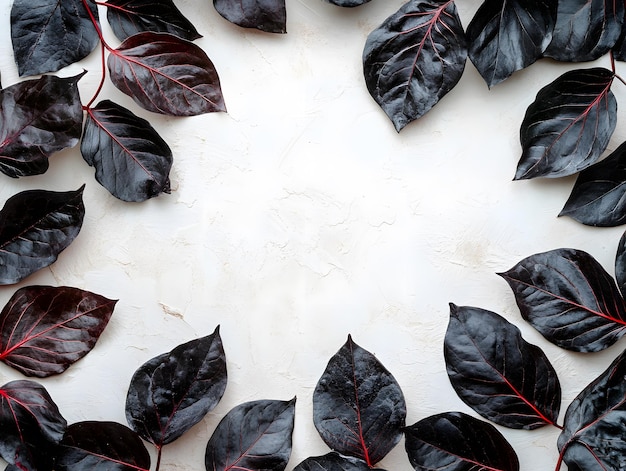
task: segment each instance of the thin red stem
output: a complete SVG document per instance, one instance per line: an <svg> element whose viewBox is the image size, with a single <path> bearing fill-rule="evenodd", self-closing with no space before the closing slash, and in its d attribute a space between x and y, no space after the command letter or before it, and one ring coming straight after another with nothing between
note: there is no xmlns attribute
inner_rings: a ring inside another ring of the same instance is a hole
<svg viewBox="0 0 626 471"><path fill-rule="evenodd" d="M99 24L88 4L88 0L82 0L83 5L88 14L100 40L101 48L101 78L96 91L87 104L83 106L83 110L88 110L97 98L103 87L106 78L105 55L105 50L111 50L110 46L106 42Z"/></svg>
<svg viewBox="0 0 626 471"><path fill-rule="evenodd" d="M157 446L157 460L156 464L155 471L159 471L160 469L161 460L162 454L162 446Z"/></svg>

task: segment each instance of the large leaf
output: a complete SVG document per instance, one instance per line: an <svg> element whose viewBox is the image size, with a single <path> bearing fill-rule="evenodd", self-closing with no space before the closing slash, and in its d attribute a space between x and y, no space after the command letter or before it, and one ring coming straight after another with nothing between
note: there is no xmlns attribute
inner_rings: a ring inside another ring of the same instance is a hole
<svg viewBox="0 0 626 471"><path fill-rule="evenodd" d="M389 17L368 36L363 53L363 62L365 81L370 94L382 108L393 123L398 132L410 122L421 117L455 86L462 76L467 56L467 47L465 35L454 1L420 0L411 0Z"/></svg>
<svg viewBox="0 0 626 471"><path fill-rule="evenodd" d="M265 32L276 33L286 33L286 8L284 0L241 0L234 2L231 0L213 0L214 7L219 14L229 21L239 26L247 28L255 28Z"/></svg>
<svg viewBox="0 0 626 471"><path fill-rule="evenodd" d="M373 469L368 466L366 462L360 459L352 457L346 457L335 452L331 452L322 456L320 456L307 458L297 465L293 471L370 471Z"/></svg>
<svg viewBox="0 0 626 471"><path fill-rule="evenodd" d="M416 471L447 470L460 470L519 471L519 461L514 450L498 430L491 424L481 421L461 412L447 412L426 418L405 429L405 446L410 462Z"/></svg>
<svg viewBox="0 0 626 471"><path fill-rule="evenodd" d="M74 146L80 139L83 114L77 83L85 72L74 77L62 78L46 75L38 79L24 81L0 91L0 171L11 177L43 174L48 168L48 158L54 153L65 148Z"/></svg>
<svg viewBox="0 0 626 471"><path fill-rule="evenodd" d="M11 298L0 314L0 360L10 366L29 376L45 377L61 373L92 350L111 317L116 302L94 293L70 287L31 286L19 289Z"/></svg>
<svg viewBox="0 0 626 471"><path fill-rule="evenodd" d="M58 471L150 471L150 456L141 438L133 431L127 427L118 423L111 422L86 421L73 424L68 427L62 440L55 467Z"/></svg>
<svg viewBox="0 0 626 471"><path fill-rule="evenodd" d="M159 448L177 439L200 420L217 405L225 390L227 379L225 356L218 327L213 334L181 344L168 353L157 356L142 365L133 375L126 400L126 416L129 424L139 435Z"/></svg>
<svg viewBox="0 0 626 471"><path fill-rule="evenodd" d="M592 256L581 250L563 248L533 255L524 259L509 270L499 275L505 279L512 289L523 317L547 339L560 347L579 352L595 352L610 346L626 333L626 308L614 280Z"/></svg>
<svg viewBox="0 0 626 471"><path fill-rule="evenodd" d="M169 173L172 165L172 153L169 147L147 120L140 118L127 109L108 100L103 100L95 107L88 109L84 133L81 143L81 152L85 161L96 169L96 180L114 196L125 201L140 202L170 191Z"/></svg>
<svg viewBox="0 0 626 471"><path fill-rule="evenodd" d="M617 102L610 89L615 73L603 68L573 70L565 73L539 91L534 101L528 108L520 129L520 139L523 151L514 180L528 179L538 177L560 177L574 174L595 163L607 147L616 125Z"/></svg>
<svg viewBox="0 0 626 471"><path fill-rule="evenodd" d="M20 76L42 74L48 72L55 72L86 57L99 44L99 38L91 17L82 0L14 0L11 9L11 37L15 59ZM87 0L94 20L98 19L97 6L93 0Z"/></svg>
<svg viewBox="0 0 626 471"><path fill-rule="evenodd" d="M501 82L517 71L529 66L542 56L543 52L549 43L556 20L557 1L533 0L529 1L485 0L472 19L467 28L467 34L469 45L469 57L489 87Z"/></svg>
<svg viewBox="0 0 626 471"><path fill-rule="evenodd" d="M521 336L519 329L497 314L483 309L450 304L450 320L444 340L444 353L447 371L451 383L460 398L482 416L500 425L518 429L534 429L549 424L555 424L559 413L561 397L560 385L556 372L541 349L526 342Z"/></svg>
<svg viewBox="0 0 626 471"><path fill-rule="evenodd" d="M620 238L616 252L615 261L615 277L619 290L621 293L623 298L626 297L626 232L624 232Z"/></svg>
<svg viewBox="0 0 626 471"><path fill-rule="evenodd" d="M281 471L285 469L291 453L296 398L289 401L267 400L252 401L236 406L221 420L207 445L205 459L206 471L244 470L253 471Z"/></svg>
<svg viewBox="0 0 626 471"><path fill-rule="evenodd" d="M365 461L370 468L387 455L401 438L406 416L406 403L399 385L393 376L380 362L375 356L355 343L349 335L347 341L330 360L313 393L313 417L314 423L321 437L330 448L342 454L355 457Z"/></svg>
<svg viewBox="0 0 626 471"><path fill-rule="evenodd" d="M36 271L53 263L61 252L75 239L81 228L85 211L82 199L84 186L75 191L59 192L40 190L30 190L21 192L8 199L0 212L0 284L11 284L16 283Z"/></svg>
<svg viewBox="0 0 626 471"><path fill-rule="evenodd" d="M570 62L589 61L600 58L614 46L620 35L624 18L624 2L611 0L567 0L554 2L558 4L557 21L551 42L544 53L545 56L558 60Z"/></svg>
<svg viewBox="0 0 626 471"><path fill-rule="evenodd" d="M111 80L118 89L130 96L141 106L150 111L176 116L188 116L225 110L218 74L213 64L204 51L193 43L167 33L143 32L126 39L117 49L112 51L108 58L108 65Z"/></svg>

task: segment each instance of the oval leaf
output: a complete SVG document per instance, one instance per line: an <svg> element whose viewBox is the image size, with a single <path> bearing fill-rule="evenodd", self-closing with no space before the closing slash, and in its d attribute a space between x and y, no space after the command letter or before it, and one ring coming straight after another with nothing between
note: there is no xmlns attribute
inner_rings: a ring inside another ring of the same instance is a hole
<svg viewBox="0 0 626 471"><path fill-rule="evenodd" d="M230 0L213 0L214 7L219 14L226 19L236 25L247 28L255 28L265 32L274 33L286 33L286 9L284 0L241 0L237 2Z"/></svg>
<svg viewBox="0 0 626 471"><path fill-rule="evenodd" d="M84 73L77 76L68 78L61 78L47 75L35 80L28 80L14 85L0 91L0 171L11 177L16 177L43 174L48 168L48 158L57 151L76 145L81 135L83 114L77 83Z"/></svg>
<svg viewBox="0 0 626 471"><path fill-rule="evenodd" d="M75 191L65 192L57 192L42 190L34 190L24 191L9 198L0 212L0 284L14 284L36 271L53 263L61 252L75 239L81 228L85 211L82 199L84 186Z"/></svg>
<svg viewBox="0 0 626 471"><path fill-rule="evenodd" d="M65 371L69 366L83 357L92 349L109 321L117 301L111 300L97 294L69 287L31 286L19 289L11 298L0 314L0 360L28 376L45 377Z"/></svg>
<svg viewBox="0 0 626 471"><path fill-rule="evenodd" d="M467 47L465 35L454 1L420 0L411 0L388 18L368 36L363 53L363 62L365 81L370 94L382 108L393 123L398 132L410 122L421 117L455 86L460 79L465 66L467 55Z"/></svg>
<svg viewBox="0 0 626 471"><path fill-rule="evenodd" d="M369 467L366 462L357 458L343 456L335 452L331 452L323 456L313 457L307 458L296 466L293 471L372 471L372 468Z"/></svg>
<svg viewBox="0 0 626 471"><path fill-rule="evenodd" d="M626 232L624 232L620 238L616 252L615 263L615 276L617 283L617 285L622 295L622 297L626 297Z"/></svg>
<svg viewBox="0 0 626 471"><path fill-rule="evenodd" d="M347 342L330 360L314 391L313 398L313 417L314 423L321 437L330 448L342 454L355 457L365 461L370 468L387 455L400 440L406 417L406 406L404 397L400 387L392 375L371 353L357 345L349 335Z"/></svg>
<svg viewBox="0 0 626 471"><path fill-rule="evenodd" d="M513 448L493 425L479 420L460 412L447 412L424 419L405 429L405 446L410 462L416 471L425 471L451 469L465 470L476 469L494 471L519 471L519 461Z"/></svg>
<svg viewBox="0 0 626 471"><path fill-rule="evenodd" d="M519 329L497 314L483 309L465 306L461 307L451 304L450 319L444 342L444 353L448 375L452 385L461 399L482 416L500 425L517 429L534 429L549 424L556 424L560 406L561 394L560 385L556 372L541 349L526 342L521 336Z"/></svg>
<svg viewBox="0 0 626 471"><path fill-rule="evenodd" d="M626 333L626 308L614 280L594 258L586 252L574 249L558 249L529 256L506 272L499 274L505 279L512 289L523 317L548 340L562 348L579 352L595 352L606 348L614 343Z"/></svg>
<svg viewBox="0 0 626 471"><path fill-rule="evenodd" d="M114 196L124 201L140 202L170 191L169 173L172 165L172 152L167 144L147 121L137 116L127 109L108 100L99 103L96 107L88 109L83 139L81 143L81 152L85 161L96 169L96 180Z"/></svg>
<svg viewBox="0 0 626 471"><path fill-rule="evenodd" d="M133 375L126 400L126 415L129 425L143 438L159 448L177 439L199 421L217 405L225 390L227 379L225 356L218 327L213 334L179 345L170 352L155 357L142 365Z"/></svg>
<svg viewBox="0 0 626 471"><path fill-rule="evenodd" d="M295 410L295 398L289 401L265 400L248 402L235 407L221 420L209 441L206 450L205 463L207 471L224 471L232 469L237 469L251 471L281 471L285 469L291 453Z"/></svg>
<svg viewBox="0 0 626 471"><path fill-rule="evenodd" d="M603 68L574 70L567 72L539 91L534 101L528 108L520 129L520 139L523 151L517 169L515 180L543 177L555 178L574 174L595 163L606 148L616 126L617 101L610 89L615 73Z"/></svg>
<svg viewBox="0 0 626 471"><path fill-rule="evenodd" d="M130 37L108 56L108 66L111 80L118 89L130 96L141 106L149 111L176 116L192 116L210 112L225 111L224 103L218 75L213 64L202 49L193 43L167 33L143 32Z"/></svg>

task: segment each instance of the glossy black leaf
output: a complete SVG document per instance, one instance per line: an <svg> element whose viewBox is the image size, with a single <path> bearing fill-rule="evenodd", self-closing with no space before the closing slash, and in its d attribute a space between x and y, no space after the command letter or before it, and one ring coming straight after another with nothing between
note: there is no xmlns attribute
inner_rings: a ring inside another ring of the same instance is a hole
<svg viewBox="0 0 626 471"><path fill-rule="evenodd" d="M234 2L231 0L213 0L214 7L219 14L226 19L236 25L247 28L255 28L262 31L272 33L286 33L286 11L285 0L241 0Z"/></svg>
<svg viewBox="0 0 626 471"><path fill-rule="evenodd" d="M559 413L561 397L560 385L556 372L541 349L526 342L522 337L518 328L496 313L475 307L450 305L450 320L444 340L444 354L448 376L456 392L464 402L484 417L500 425L518 429L534 429L549 424L555 424Z"/></svg>
<svg viewBox="0 0 626 471"><path fill-rule="evenodd" d="M619 290L621 293L623 298L626 298L626 232L624 232L620 238L616 252L615 263L615 277Z"/></svg>
<svg viewBox="0 0 626 471"><path fill-rule="evenodd" d="M375 356L355 343L349 335L347 341L330 360L313 393L313 421L320 435L326 444L334 451L364 460L371 468L389 453L400 440L406 417L406 403L399 385L393 376L380 362Z"/></svg>
<svg viewBox="0 0 626 471"><path fill-rule="evenodd" d="M528 1L485 0L472 19L467 28L467 36L469 44L468 56L490 88L503 81L517 71L529 66L542 56L543 52L549 43L556 20L557 1L536 0Z"/></svg>
<svg viewBox="0 0 626 471"><path fill-rule="evenodd" d="M364 48L363 59L364 74L367 87L372 97L382 108L393 123L398 132L410 122L421 117L426 113L457 84L461 77L465 66L467 55L467 40L455 4L452 0L445 1L431 0L410 0L395 13L386 19L379 27L369 34Z"/></svg>
<svg viewBox="0 0 626 471"><path fill-rule="evenodd" d="M565 73L539 91L534 101L528 108L520 129L520 139L523 151L514 180L528 179L538 177L560 177L574 174L588 167L597 161L606 148L616 127L617 102L610 89L615 73L603 68L573 70Z"/></svg>
<svg viewBox="0 0 626 471"><path fill-rule="evenodd" d="M83 114L77 83L84 73L74 77L62 78L46 75L38 79L23 81L0 91L0 171L11 177L16 177L41 174L48 170L48 158L54 153L65 148L74 146L78 143L81 133Z"/></svg>
<svg viewBox="0 0 626 471"><path fill-rule="evenodd" d="M118 89L130 96L141 106L150 111L176 116L192 116L210 112L225 111L224 101L217 72L213 64L204 51L193 43L167 33L144 32L129 37L116 49L112 51L108 58L108 66L111 80Z"/></svg>
<svg viewBox="0 0 626 471"><path fill-rule="evenodd" d="M0 212L0 285L13 284L18 282L36 271L53 263L61 252L75 239L81 228L85 212L82 198L84 186L75 191L59 192L40 190L30 190L21 192L8 199Z"/></svg>
<svg viewBox="0 0 626 471"><path fill-rule="evenodd" d="M608 52L616 43L620 35L624 18L624 2L609 0L568 0L558 2L557 20L551 42L546 49L544 55L557 60L570 62L591 61L599 58Z"/></svg>
<svg viewBox="0 0 626 471"><path fill-rule="evenodd" d="M281 471L285 469L291 453L296 398L289 401L267 400L252 401L236 406L221 420L207 445L205 459L206 471L225 471L233 469L238 469L252 471Z"/></svg>
<svg viewBox="0 0 626 471"><path fill-rule="evenodd" d="M447 412L426 418L405 429L405 446L409 460L416 471L447 470L461 470L519 471L519 461L513 448L496 428L492 425L460 412Z"/></svg>
<svg viewBox="0 0 626 471"><path fill-rule="evenodd" d="M330 4L331 3L338 6L350 8L359 6L369 2L371 0L328 0Z"/></svg>
<svg viewBox="0 0 626 471"><path fill-rule="evenodd" d="M20 76L42 74L48 72L55 72L84 58L95 49L99 42L99 38L89 13L81 0L14 0L11 9L11 37L15 59ZM97 21L98 17L97 6L93 0L87 0L92 17Z"/></svg>
<svg viewBox="0 0 626 471"><path fill-rule="evenodd" d="M81 147L81 152L85 161L96 169L96 180L114 196L124 201L140 202L170 191L169 173L171 169L173 158L169 147L147 120L137 116L127 109L108 100L103 100L95 107L87 109L87 117Z"/></svg>
<svg viewBox="0 0 626 471"><path fill-rule="evenodd" d="M617 41L612 50L612 53L615 60L622 61L626 61L626 28L624 24L622 26L622 31Z"/></svg>
<svg viewBox="0 0 626 471"><path fill-rule="evenodd" d="M509 270L499 275L505 279L512 289L523 317L548 340L560 347L579 352L595 352L606 348L614 343L626 333L626 308L614 280L592 256L581 250L563 248L533 255L524 259Z"/></svg>
<svg viewBox="0 0 626 471"><path fill-rule="evenodd" d="M223 394L226 386L227 376L225 355L217 327L213 334L187 342L178 346L171 351L155 357L142 365L133 375L126 400L126 415L129 425L143 438L159 448L177 439L200 420L217 405Z"/></svg>
<svg viewBox="0 0 626 471"><path fill-rule="evenodd" d="M332 452L322 456L312 457L307 458L297 465L293 471L373 471L363 460L357 458L344 456L334 452Z"/></svg>
<svg viewBox="0 0 626 471"><path fill-rule="evenodd" d="M169 33L184 39L191 41L202 37L197 31L191 22L181 13L172 0L108 0L104 4L107 8L107 19L115 35L122 41L135 34L147 31Z"/></svg>
<svg viewBox="0 0 626 471"><path fill-rule="evenodd" d="M150 456L141 438L133 431L124 425L113 422L86 421L73 424L68 427L62 440L60 450L56 460L55 468L60 471L148 471L150 467Z"/></svg>

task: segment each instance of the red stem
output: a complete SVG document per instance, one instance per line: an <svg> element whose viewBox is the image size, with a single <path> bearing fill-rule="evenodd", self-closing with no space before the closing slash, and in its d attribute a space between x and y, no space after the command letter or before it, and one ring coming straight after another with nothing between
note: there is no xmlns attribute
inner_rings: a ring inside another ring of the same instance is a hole
<svg viewBox="0 0 626 471"><path fill-rule="evenodd" d="M95 93L86 105L82 106L84 110L88 110L97 98L99 94L103 87L106 78L105 55L105 50L111 50L110 46L106 42L103 36L103 34L98 22L93 13L89 7L88 0L82 0L83 5L86 10L95 29L99 38L101 46L101 78L99 84Z"/></svg>
<svg viewBox="0 0 626 471"><path fill-rule="evenodd" d="M157 446L157 459L155 471L159 471L161 462L162 450L162 446Z"/></svg>

